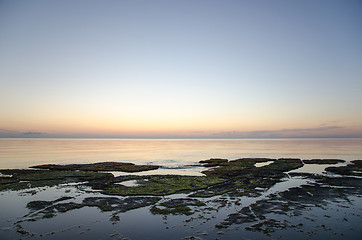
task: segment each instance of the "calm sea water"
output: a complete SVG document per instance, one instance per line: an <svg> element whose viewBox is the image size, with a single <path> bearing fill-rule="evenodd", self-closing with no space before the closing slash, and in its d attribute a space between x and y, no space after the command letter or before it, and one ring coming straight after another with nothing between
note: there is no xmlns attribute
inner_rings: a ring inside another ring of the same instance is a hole
<svg viewBox="0 0 362 240"><path fill-rule="evenodd" d="M222 231L214 227L226 219L229 214L233 214L259 200L268 199L270 194L280 192L312 182L313 180L291 176L276 184L259 197L242 196L238 198L238 204L230 198L225 205L225 196L200 199L210 208L201 212L196 211L192 216L176 215L157 215L150 213L150 207L145 207L122 213L118 212L119 221L110 221L113 213L93 207L86 207L58 214L53 218L19 222L27 219L29 215L28 202L36 200L53 201L65 196L72 196L71 202L82 202L85 197L110 197L97 191L92 191L84 186L71 184L62 184L51 187L26 189L22 191L0 191L0 239L18 239L22 237L17 231L19 224L26 230L32 233L43 234L46 239L98 239L118 237L126 237L132 239L184 239L188 236L198 236L209 239L241 239L303 239L307 238L314 239L359 239L362 233L360 226L361 218L361 198L357 196L348 196L348 198L325 202L322 207L311 205L299 213L291 216L287 214L266 214L267 219L274 218L282 223L286 221L292 226L303 226L296 229L291 227L279 228L269 236L257 231L246 231L245 227L255 223L244 223ZM104 161L113 161L132 162L140 164L157 164L165 166L163 174L182 173L178 170L169 168L180 166L194 175L202 170L189 170L185 165L194 164L200 160L215 157L234 159L244 157L296 157L304 159L317 158L339 158L347 160L362 159L362 139L285 139L199 140L126 140L104 139L0 139L0 168L23 168L38 164L49 163L86 163ZM163 197L163 201L175 198L187 198L188 194L175 194ZM307 164L313 169L307 169L307 172L323 171L312 164ZM34 239L42 238L38 235Z"/></svg>
<svg viewBox="0 0 362 240"><path fill-rule="evenodd" d="M167 167L175 167L194 164L201 160L218 157L221 158L234 159L246 157L267 157L271 158L290 157L296 157L304 159L319 158L338 158L346 160L362 159L362 139L267 139L209 140L179 140L159 139L155 140L143 139L132 140L128 139L0 139L0 168L25 168L33 165L51 163L55 164L78 163L88 163L104 161L114 161L131 162L139 164L155 164Z"/></svg>

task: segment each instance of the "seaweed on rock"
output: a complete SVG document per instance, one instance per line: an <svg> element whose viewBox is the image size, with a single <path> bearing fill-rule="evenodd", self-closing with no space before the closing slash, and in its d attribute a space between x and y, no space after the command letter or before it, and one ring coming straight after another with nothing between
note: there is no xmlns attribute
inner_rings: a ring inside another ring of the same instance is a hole
<svg viewBox="0 0 362 240"><path fill-rule="evenodd" d="M56 170L71 170L92 171L111 171L134 172L140 172L144 171L155 170L159 168L159 166L153 165L136 165L132 163L112 162L98 162L100 163L82 164L73 164L63 165L49 164L32 166L31 168L43 169Z"/></svg>

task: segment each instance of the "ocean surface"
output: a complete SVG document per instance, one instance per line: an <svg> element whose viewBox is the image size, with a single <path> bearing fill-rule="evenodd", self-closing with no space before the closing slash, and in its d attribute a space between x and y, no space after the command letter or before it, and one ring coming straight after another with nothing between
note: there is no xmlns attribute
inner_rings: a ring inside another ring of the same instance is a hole
<svg viewBox="0 0 362 240"><path fill-rule="evenodd" d="M339 198L313 199L306 203L301 198L302 209L294 209L294 205L289 206L280 213L268 209L260 220L240 222L223 229L215 227L231 216L240 213L259 201L266 201L292 188L306 186L312 189L317 180L287 173L286 177L259 195L231 197L225 194L206 198L197 198L206 205L198 208L191 206L194 211L190 216L182 214L155 214L151 212L152 205L123 212L119 211L103 211L96 207L84 207L65 212L56 211L55 216L35 218L40 211L31 211L27 205L32 201L56 201L67 196L69 200L62 200L60 204L69 203L82 203L86 197L101 198L115 197L121 200L129 196L108 196L81 183L64 183L54 186L29 188L20 190L0 190L0 239L50 239L54 240L71 239L134 239L231 239L335 239L360 239L362 232L360 225L362 217L362 199L360 195L343 195ZM323 158L335 158L347 160L362 159L362 139L252 139L230 140L137 140L115 139L0 139L0 169L9 168L26 168L33 165L49 163L59 164L74 163L88 163L106 161L132 162L139 164L154 164L161 165L160 170L146 171L145 174L168 174L199 175L205 167L195 166L198 161L215 157L231 159L250 157L266 157L270 158L293 157L304 159ZM306 164L302 167L292 171L321 174L326 167L335 165ZM276 221L277 225L271 226L271 232L266 234L262 231L247 230L249 226L262 223L266 217L266 222ZM184 199L191 198L185 192L163 196L161 202L166 202L173 199ZM336 191L342 186L330 186ZM333 178L333 174L328 174L324 175ZM34 216L34 220L29 221Z"/></svg>
<svg viewBox="0 0 362 240"><path fill-rule="evenodd" d="M362 159L362 139L241 139L233 140L227 139L223 140L209 139L205 140L165 139L47 139L11 139L2 138L0 142L0 169L13 168L25 168L40 164L54 164L87 163L109 161L130 162L138 164L153 164L163 166L171 171L179 167L195 164L199 161L211 158L226 158L230 160L248 157L262 157L273 158L292 157L304 159L323 158L335 158L348 160Z"/></svg>

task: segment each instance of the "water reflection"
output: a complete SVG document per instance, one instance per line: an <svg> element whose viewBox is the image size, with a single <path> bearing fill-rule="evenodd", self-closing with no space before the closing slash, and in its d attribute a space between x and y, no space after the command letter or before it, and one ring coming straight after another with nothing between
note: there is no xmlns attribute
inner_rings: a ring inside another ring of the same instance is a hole
<svg viewBox="0 0 362 240"><path fill-rule="evenodd" d="M155 140L103 139L0 139L0 168L25 168L33 165L49 163L63 164L70 163L87 163L105 161L112 161L133 162L139 164L155 164L170 167L193 164L201 160L218 157L222 158L235 159L243 157L267 157L271 158L290 157L296 157L304 159L321 158L338 158L346 160L362 159L362 139L249 139L227 140L167 140L163 139Z"/></svg>

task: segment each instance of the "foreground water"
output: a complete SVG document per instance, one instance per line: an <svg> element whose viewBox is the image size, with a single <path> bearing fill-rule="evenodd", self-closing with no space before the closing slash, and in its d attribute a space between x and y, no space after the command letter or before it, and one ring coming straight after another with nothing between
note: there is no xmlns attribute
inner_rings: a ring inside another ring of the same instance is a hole
<svg viewBox="0 0 362 240"><path fill-rule="evenodd" d="M362 233L360 226L362 218L362 200L360 196L351 195L335 199L326 199L322 201L302 202L297 205L303 207L294 211L293 206L284 200L280 203L286 205L286 209L267 212L261 218L260 213L252 212L258 209L254 206L252 211L251 206L275 197L293 187L307 186L313 186L314 181L298 177L293 177L287 179L264 192L260 197L237 197L219 196L208 198L198 198L206 205L195 209L192 215L174 214L169 215L151 214L150 207L145 207L118 213L103 211L95 207L85 207L65 212L60 212L54 217L45 217L35 220L30 220L38 212L29 212L26 206L31 201L37 200L46 201L53 201L62 197L72 197L72 199L62 202L75 202L79 203L87 197L110 197L79 185L66 184L53 187L31 189L20 191L10 191L0 192L1 209L0 224L0 239L18 239L22 238L59 240L68 238L75 239L228 239L358 239ZM240 223L235 223L227 228L217 228L218 224L231 216L244 213L245 207L257 218L277 220L279 225L272 225L262 229L257 229L245 230L256 225L252 218ZM162 201L167 201L171 199L186 199L188 194L175 194L163 197ZM112 220L112 216L118 216L116 220Z"/></svg>
<svg viewBox="0 0 362 240"><path fill-rule="evenodd" d="M52 163L56 164L77 163L88 163L106 161L111 161L132 162L138 164L153 164L168 167L175 167L196 164L199 160L221 157L219 158L235 159L243 157L266 157L270 158L291 157L295 157L303 159L320 158L338 158L348 160L362 159L362 139L253 139L219 140L212 139L204 140L193 140L139 139L135 140L127 139L0 139L0 169L9 168L25 168L34 165Z"/></svg>

